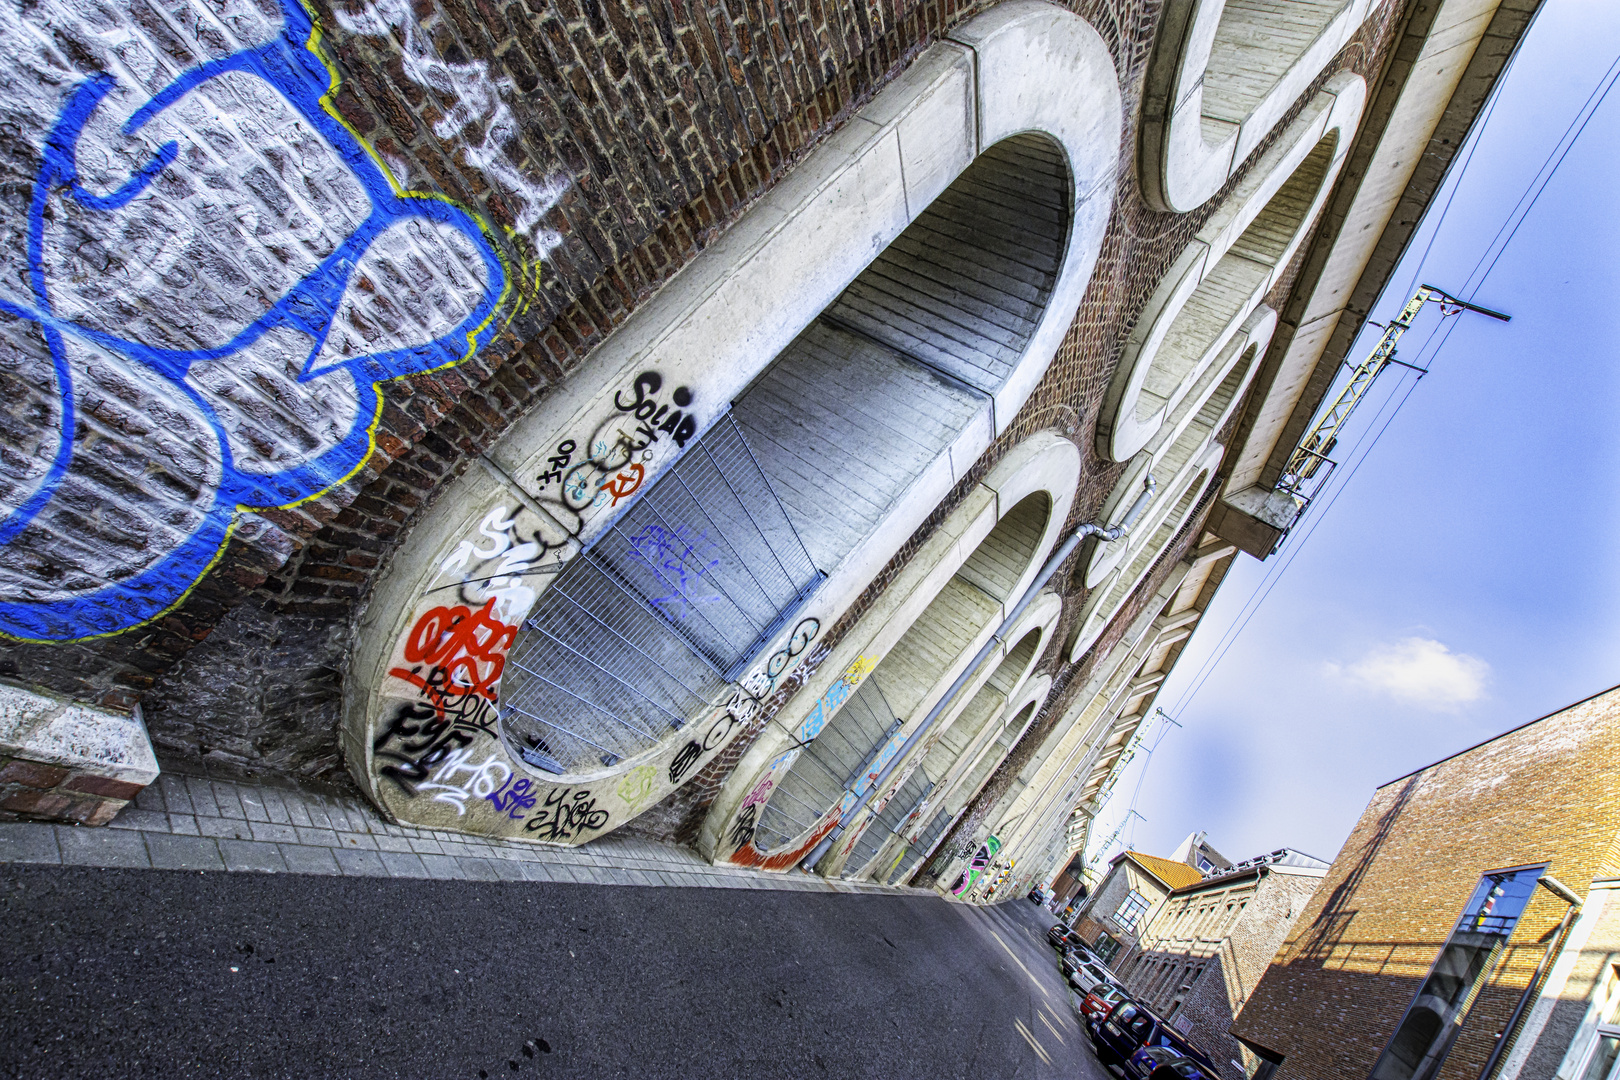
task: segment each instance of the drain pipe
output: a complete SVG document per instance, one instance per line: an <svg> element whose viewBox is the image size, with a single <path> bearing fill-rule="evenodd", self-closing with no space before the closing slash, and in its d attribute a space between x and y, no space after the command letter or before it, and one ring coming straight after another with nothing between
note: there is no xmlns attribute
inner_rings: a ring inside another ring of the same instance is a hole
<svg viewBox="0 0 1620 1080"><path fill-rule="evenodd" d="M866 805L895 769L919 743L957 695L1002 643L1002 634L1011 629L1062 564L1087 536L1095 536L1105 542L1112 542L1126 535L1145 509L1157 490L1156 480L1150 471L1144 479L1143 489L1118 525L1107 527L1098 522L1089 522L1078 527L1053 553L997 630L942 696L857 802L830 832L800 864L809 872L839 840L847 823Z"/></svg>

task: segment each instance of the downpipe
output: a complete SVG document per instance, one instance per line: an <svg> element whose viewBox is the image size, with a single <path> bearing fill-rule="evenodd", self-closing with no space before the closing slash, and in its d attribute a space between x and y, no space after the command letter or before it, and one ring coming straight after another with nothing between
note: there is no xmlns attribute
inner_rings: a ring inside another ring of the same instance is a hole
<svg viewBox="0 0 1620 1080"><path fill-rule="evenodd" d="M1004 619L996 631L947 690L851 809L839 818L839 822L799 865L808 872L832 849L845 831L847 825L868 803L875 792L882 788L896 767L905 760L961 691L1003 643L1003 635L1016 625L1019 619L1060 567L1087 537L1095 536L1104 542L1113 542L1125 536L1145 510L1157 490L1157 482L1150 471L1144 479L1143 489L1118 524L1110 527L1094 521L1079 526L1053 553L1017 603Z"/></svg>

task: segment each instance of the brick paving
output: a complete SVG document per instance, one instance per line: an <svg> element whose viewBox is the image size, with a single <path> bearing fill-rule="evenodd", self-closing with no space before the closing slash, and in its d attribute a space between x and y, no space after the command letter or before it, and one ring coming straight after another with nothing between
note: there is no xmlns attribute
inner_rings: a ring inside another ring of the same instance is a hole
<svg viewBox="0 0 1620 1080"><path fill-rule="evenodd" d="M612 885L767 889L849 893L934 894L927 890L828 880L798 871L782 874L713 866L689 848L613 834L577 848L493 839L389 824L357 796L282 780L258 783L176 773L164 772L105 828L34 823L0 823L0 862L138 868L469 880L531 881Z"/></svg>

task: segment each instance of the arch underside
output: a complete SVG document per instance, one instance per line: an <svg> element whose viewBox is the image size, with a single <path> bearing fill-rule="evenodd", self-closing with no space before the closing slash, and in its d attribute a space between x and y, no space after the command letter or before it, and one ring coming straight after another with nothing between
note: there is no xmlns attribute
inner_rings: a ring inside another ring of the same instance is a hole
<svg viewBox="0 0 1620 1080"><path fill-rule="evenodd" d="M705 432L633 508L561 574L516 636L502 692L502 725L518 756L529 765L559 775L597 771L656 748L723 692L825 577L882 524L896 501L951 444L1004 384L1038 326L1063 260L1071 186L1061 149L1045 137L1023 134L988 149L735 399L729 415Z"/></svg>

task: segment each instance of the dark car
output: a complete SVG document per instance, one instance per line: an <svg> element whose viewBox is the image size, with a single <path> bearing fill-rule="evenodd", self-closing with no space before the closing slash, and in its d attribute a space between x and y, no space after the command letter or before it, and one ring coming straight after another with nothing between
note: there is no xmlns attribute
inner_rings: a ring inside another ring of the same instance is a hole
<svg viewBox="0 0 1620 1080"><path fill-rule="evenodd" d="M1130 1080L1211 1080L1210 1074L1195 1061L1171 1046L1142 1047L1126 1064L1123 1071Z"/></svg>
<svg viewBox="0 0 1620 1080"><path fill-rule="evenodd" d="M1122 1068L1144 1047L1168 1047L1191 1059L1211 1075L1219 1075L1212 1060L1163 1019L1140 1004L1127 1000L1118 1004L1098 1027L1093 1039L1098 1057L1105 1065Z"/></svg>
<svg viewBox="0 0 1620 1080"><path fill-rule="evenodd" d="M1048 934L1049 943L1056 948L1062 948L1066 945L1084 945L1083 940L1078 932L1061 922L1049 929Z"/></svg>

